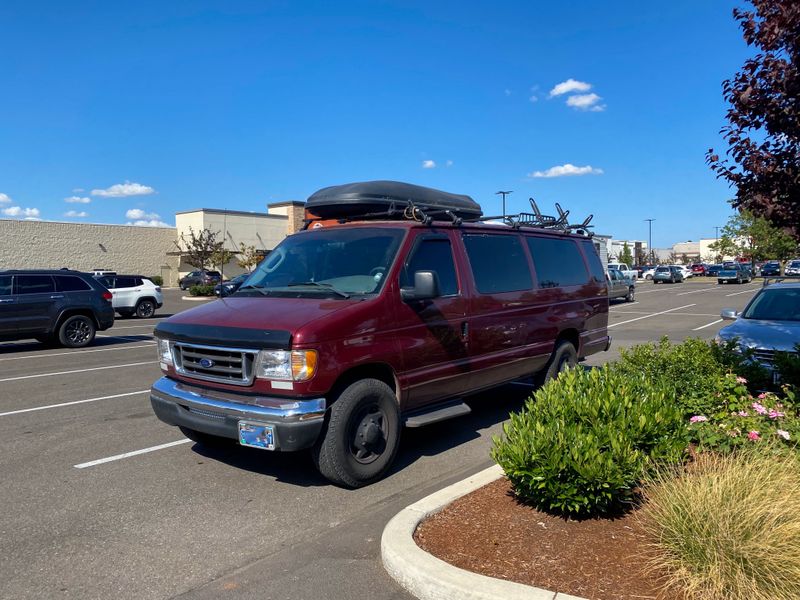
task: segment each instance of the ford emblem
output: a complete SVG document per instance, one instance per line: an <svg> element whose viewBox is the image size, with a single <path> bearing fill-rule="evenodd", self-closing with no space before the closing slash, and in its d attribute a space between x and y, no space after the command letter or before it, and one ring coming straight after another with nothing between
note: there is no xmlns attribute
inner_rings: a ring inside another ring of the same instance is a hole
<svg viewBox="0 0 800 600"><path fill-rule="evenodd" d="M200 366L207 369L212 367L216 364L213 360L206 358L201 358L199 362Z"/></svg>

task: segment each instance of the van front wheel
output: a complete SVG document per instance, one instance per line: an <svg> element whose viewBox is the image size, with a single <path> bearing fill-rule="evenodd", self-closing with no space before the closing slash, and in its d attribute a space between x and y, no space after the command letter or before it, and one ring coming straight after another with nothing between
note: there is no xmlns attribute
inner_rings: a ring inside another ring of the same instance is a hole
<svg viewBox="0 0 800 600"><path fill-rule="evenodd" d="M380 479L392 463L399 447L400 435L400 416L394 392L384 382L374 379L364 379L355 382L344 389L332 404L326 428L311 453L316 466L322 475L335 484L352 488L362 487Z"/></svg>

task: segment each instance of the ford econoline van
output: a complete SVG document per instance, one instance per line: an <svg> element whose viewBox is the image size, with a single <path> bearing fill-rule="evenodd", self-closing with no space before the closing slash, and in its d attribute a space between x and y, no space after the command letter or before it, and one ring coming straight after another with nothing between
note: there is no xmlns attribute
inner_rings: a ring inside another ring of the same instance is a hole
<svg viewBox="0 0 800 600"><path fill-rule="evenodd" d="M188 438L205 445L232 439L244 446L273 451L311 450L317 468L330 482L357 488L379 479L393 463L404 427L417 427L468 413L463 397L519 378L534 377L540 384L589 355L609 349L606 273L591 237L583 229L577 234L564 222L511 220L510 225L484 223L478 206L470 198L395 182L369 182L323 189L307 201L307 229L284 239L233 295L172 316L155 327L162 376L152 387L151 403L160 420L179 427Z"/></svg>

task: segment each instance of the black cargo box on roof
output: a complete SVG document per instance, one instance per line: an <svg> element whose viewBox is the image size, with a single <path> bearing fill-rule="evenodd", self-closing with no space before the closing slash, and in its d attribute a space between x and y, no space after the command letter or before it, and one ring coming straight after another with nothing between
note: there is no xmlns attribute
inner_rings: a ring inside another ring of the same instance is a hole
<svg viewBox="0 0 800 600"><path fill-rule="evenodd" d="M481 206L469 196L450 193L417 185L391 181L369 181L326 187L309 196L305 206L308 218L331 219L344 219L365 216L374 218L385 217L403 218L403 212L410 202L418 209L438 220L449 220L444 211L449 211L455 216L465 220L476 220L482 216ZM385 214L391 210L395 210L394 214Z"/></svg>

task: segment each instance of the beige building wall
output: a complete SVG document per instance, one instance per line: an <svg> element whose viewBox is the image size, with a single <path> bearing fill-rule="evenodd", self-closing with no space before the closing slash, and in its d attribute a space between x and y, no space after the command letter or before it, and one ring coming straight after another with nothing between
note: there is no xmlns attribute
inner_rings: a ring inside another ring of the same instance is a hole
<svg viewBox="0 0 800 600"><path fill-rule="evenodd" d="M149 276L161 275L165 285L177 285L178 256L168 254L175 249L176 230L172 228L140 227L116 225L10 220L0 220L0 269L13 268L69 268L84 271L99 269Z"/></svg>

